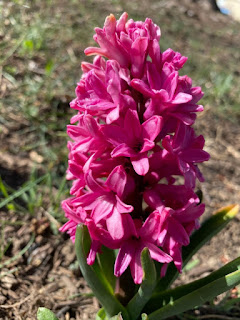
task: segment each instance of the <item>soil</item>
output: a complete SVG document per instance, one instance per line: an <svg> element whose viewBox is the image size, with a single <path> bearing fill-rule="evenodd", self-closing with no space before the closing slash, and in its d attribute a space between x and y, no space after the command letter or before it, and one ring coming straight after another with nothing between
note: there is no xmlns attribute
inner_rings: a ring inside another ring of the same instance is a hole
<svg viewBox="0 0 240 320"><path fill-rule="evenodd" d="M0 209L0 218L3 242L8 244L8 239L14 238L4 254L4 259L0 261L0 320L35 320L38 307L44 306L54 311L61 320L87 320L95 319L95 315L99 307L97 300L91 296L91 292L81 275L77 265L73 245L66 235L53 233L49 223L55 223L58 228L58 222L49 220L49 213L40 207L35 216L28 214L20 215L15 211ZM204 111L198 118L196 129L198 133L203 133L206 140L205 150L209 152L212 160L200 166L206 181L201 185L207 210L202 219L205 219L218 209L229 204L239 203L240 195L240 132L239 119L227 119L217 115L207 106ZM44 170L41 166L41 157L36 161L38 155L30 152L16 154L9 149L9 145L14 148L23 143L28 143L20 138L17 133L28 126L21 118L17 119L13 112L5 116L15 118L3 125L0 135L0 149L7 151L0 154L0 173L2 180L15 189L19 188L28 178L33 167L37 163L40 171ZM240 255L240 235L239 231L240 215L227 226L228 227L203 247L192 259L198 261L195 267L181 275L179 282L185 283L206 275L212 271L217 269ZM228 23L230 18L210 11L209 7L202 5L201 20L196 20L196 23L212 23L212 28L221 28L222 23ZM214 311L207 305L202 308L192 312L196 319L218 319L220 314L224 320L233 317L233 313L229 314ZM188 16L197 11L198 2L184 1ZM234 319L240 319L240 311L236 311ZM232 290L231 295L235 297L237 291ZM28 140L32 139L31 135L28 135ZM182 14L179 7L179 14Z"/></svg>

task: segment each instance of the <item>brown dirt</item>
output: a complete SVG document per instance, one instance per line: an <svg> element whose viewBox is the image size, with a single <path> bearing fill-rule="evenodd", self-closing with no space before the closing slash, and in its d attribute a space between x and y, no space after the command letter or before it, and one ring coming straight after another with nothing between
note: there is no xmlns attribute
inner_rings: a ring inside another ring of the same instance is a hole
<svg viewBox="0 0 240 320"><path fill-rule="evenodd" d="M17 212L0 210L0 216L3 244L5 245L11 238L15 239L8 248L3 259L0 264L0 320L35 320L38 307L43 306L47 307L54 311L61 320L74 320L94 319L99 306L97 301L89 295L90 291L81 275L77 266L73 243L66 236L61 234L53 235L50 226L49 213L40 207L35 217L27 214L21 215ZM214 211L223 206L234 203L239 203L240 193L240 128L238 123L217 116L208 106L202 115L198 117L197 131L203 133L206 139L206 149L211 155L211 161L201 166L206 182L201 185L207 209L204 217L209 216ZM0 139L0 174L7 184L15 188L21 186L27 178L33 167L38 166L40 171L42 170L42 158L36 153L26 152L21 153L15 152L20 144L33 142L35 138L32 134L27 135L27 140L22 140L18 134L19 130L27 129L29 124L12 110L8 114L0 113L8 119L6 126L1 124ZM238 216L227 228L201 249L194 259L199 259L198 265L193 269L182 274L180 282L186 282L204 276L240 255L239 218ZM210 27L217 29L221 27L222 23L229 23L229 18L211 12L207 15L209 9L205 1L201 11L190 1L185 0L182 7L176 9L179 13L191 17L196 14L199 18L194 21L200 26L207 21ZM166 10L170 10L177 1L169 1ZM209 315L206 319L218 319ZM207 312L201 311L203 315Z"/></svg>

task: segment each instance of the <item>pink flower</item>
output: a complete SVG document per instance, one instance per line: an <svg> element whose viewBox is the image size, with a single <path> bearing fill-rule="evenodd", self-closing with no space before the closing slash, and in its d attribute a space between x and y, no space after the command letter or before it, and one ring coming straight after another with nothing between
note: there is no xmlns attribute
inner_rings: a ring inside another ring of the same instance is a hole
<svg viewBox="0 0 240 320"><path fill-rule="evenodd" d="M123 127L111 125L112 126L105 126L101 129L107 140L113 144L115 148L113 150L111 154L112 157L120 157L118 156L130 157L133 166L135 171L140 175L144 175L149 171L148 151L152 149L155 145L154 141L161 129L161 117L157 116L153 116L142 124L140 122L136 111L128 110L124 119Z"/></svg>
<svg viewBox="0 0 240 320"><path fill-rule="evenodd" d="M141 252L146 246L149 250L151 258L162 264L161 277L165 274L168 265L172 260L180 273L182 266L181 249L189 244L191 233L199 227L199 217L203 214L205 206L199 203L199 199L194 191L196 179L204 180L196 164L209 160L209 154L203 150L204 140L203 135L197 136L192 126L196 119L196 113L202 111L203 107L197 103L203 95L201 88L192 86L192 80L187 76L179 76L179 71L188 59L171 49L161 52L159 43L160 37L160 28L147 18L144 22L129 20L125 12L117 21L113 15L107 16L103 28L96 28L94 38L100 47L90 47L85 50L86 55L96 55L92 63L82 62L83 74L76 88L76 97L69 106L77 111L67 128L67 132L72 141L68 143L69 155L67 179L72 180L71 197L63 202L62 206L68 221L61 227L60 231L69 233L74 242L77 224L83 224L87 226L92 241L87 260L87 264L93 264L97 254L101 254L101 247L105 246L118 251L114 271L115 276L120 277L129 266L135 284L141 284L143 277L143 270L141 264Z"/></svg>
<svg viewBox="0 0 240 320"><path fill-rule="evenodd" d="M173 118L181 121L187 125L192 125L194 122L196 117L195 113L203 110L202 106L197 105L198 98L202 97L202 92L197 88L191 88L191 78L179 77L178 72L174 70L173 66L169 63L166 62L163 67L160 73L153 63L147 62L147 79L144 81L140 79L133 79L131 82L131 86L136 90L142 93L146 100L145 107L144 118L147 119L154 115L158 115L165 116L164 119Z"/></svg>
<svg viewBox="0 0 240 320"><path fill-rule="evenodd" d="M65 200L62 203L62 207L65 212L66 217L69 219L59 230L62 232L67 232L70 236L71 239L74 243L75 239L76 229L78 225L78 224L85 223L85 222L87 215L86 211L81 207L78 207L76 210L72 204L72 198L69 199Z"/></svg>
<svg viewBox="0 0 240 320"><path fill-rule="evenodd" d="M96 36L95 34L94 39L100 46L100 48L94 47L90 47L85 50L85 55L101 55L114 60L118 61L121 66L129 68L134 77L141 77L147 57L148 51L154 52L153 46L157 44L160 38L160 29L157 25L153 24L152 20L147 18L144 22L139 21L135 23L132 19L127 21L128 16L127 13L123 13L118 22L112 14L106 18L103 30L95 27Z"/></svg>
<svg viewBox="0 0 240 320"><path fill-rule="evenodd" d="M119 65L117 61L109 60L102 66L97 68L95 65L90 66L90 64L86 65L82 65L83 69L86 71L77 86L76 91L77 98L71 102L70 106L75 109L98 117L108 123L118 120L120 115L129 108L134 109L136 108L135 102L125 89L127 88L127 82L130 81L128 70L123 70ZM72 122L78 121L81 115L73 117Z"/></svg>
<svg viewBox="0 0 240 320"><path fill-rule="evenodd" d="M196 137L193 128L184 125L179 123L174 137L170 136L166 136L162 141L162 144L165 149L164 157L168 157L168 154L175 158L179 169L183 175L185 179L185 185L194 189L195 185L196 176L200 181L204 181L203 177L195 164L209 160L210 156L206 151L202 150L204 145L204 140L203 136Z"/></svg>
<svg viewBox="0 0 240 320"><path fill-rule="evenodd" d="M122 166L117 166L111 173L105 183L98 183L93 177L90 170L86 176L86 183L91 192L87 192L80 197L76 197L72 204L75 206L80 206L87 210L91 210L91 216L96 224L103 219L107 219L108 218L115 213L127 213L132 211L133 207L122 202L120 198L123 194L127 179L126 174Z"/></svg>
<svg viewBox="0 0 240 320"><path fill-rule="evenodd" d="M204 204L199 204L199 199L192 190L184 186L172 185L168 185L158 184L151 190L146 190L144 193L144 198L147 204L154 209L157 209L154 212L158 213L163 218L161 224L161 231L160 235L158 239L158 243L161 247L164 243L165 237L167 234L172 238L178 243L185 246L189 244L189 234L185 228L189 223L198 219L203 213L205 208Z"/></svg>
<svg viewBox="0 0 240 320"><path fill-rule="evenodd" d="M141 253L144 248L148 248L151 258L161 263L168 263L172 261L172 258L156 246L156 241L159 233L160 221L159 215L152 213L146 220L143 226L140 220L134 220L134 224L131 225L131 229L132 235L122 243L115 264L114 273L117 277L121 275L127 268L130 264L130 268L133 279L136 284L140 284L142 282L143 274L143 270L141 264Z"/></svg>

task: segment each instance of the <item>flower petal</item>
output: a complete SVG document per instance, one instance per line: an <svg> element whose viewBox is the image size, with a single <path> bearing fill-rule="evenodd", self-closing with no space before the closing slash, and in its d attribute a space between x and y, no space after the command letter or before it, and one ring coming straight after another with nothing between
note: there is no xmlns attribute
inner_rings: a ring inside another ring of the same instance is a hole
<svg viewBox="0 0 240 320"><path fill-rule="evenodd" d="M126 270L135 254L135 249L131 242L124 242L118 253L115 263L114 270L114 275L117 277L121 276L124 271Z"/></svg>
<svg viewBox="0 0 240 320"><path fill-rule="evenodd" d="M149 170L149 162L147 154L147 152L143 152L145 153L140 153L138 156L132 157L130 159L134 169L137 174L144 176Z"/></svg>

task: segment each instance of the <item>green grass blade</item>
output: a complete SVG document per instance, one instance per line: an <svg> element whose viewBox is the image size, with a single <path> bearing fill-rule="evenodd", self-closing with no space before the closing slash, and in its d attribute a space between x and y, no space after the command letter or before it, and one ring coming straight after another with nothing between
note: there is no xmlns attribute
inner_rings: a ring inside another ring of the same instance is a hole
<svg viewBox="0 0 240 320"><path fill-rule="evenodd" d="M44 180L48 175L49 174L47 174L43 176L34 181L27 184L26 186L15 192L7 198L0 202L0 208L4 207L5 206L10 202L24 194L26 192L30 190L35 186Z"/></svg>
<svg viewBox="0 0 240 320"><path fill-rule="evenodd" d="M167 305L150 314L149 316L149 320L154 320L165 319L169 317L174 316L181 313L194 308L201 305L206 302L211 300L218 295L232 288L240 283L240 270L238 270L211 282L208 284L176 300L171 302Z"/></svg>
<svg viewBox="0 0 240 320"><path fill-rule="evenodd" d="M150 256L148 248L144 248L141 255L141 261L144 273L144 275L142 283L138 291L128 304L127 309L131 318L131 320L134 320L138 318L141 313L141 312L145 305L149 300L151 296L156 285L156 281L157 277L155 266L153 261Z"/></svg>
<svg viewBox="0 0 240 320"><path fill-rule="evenodd" d="M81 271L85 279L95 295L105 309L107 315L110 317L114 316L120 312L123 314L123 318L128 320L129 318L127 311L119 301L115 297L111 286L108 282L103 273L102 273L97 261L91 266L87 264L87 253L89 252L91 241L89 236L88 231L86 226L81 225L77 227L76 237L75 244L77 258L80 266Z"/></svg>
<svg viewBox="0 0 240 320"><path fill-rule="evenodd" d="M4 184L1 177L0 178L0 190L5 198L8 198L9 196L8 192L5 185ZM7 205L7 209L10 210L14 210L15 208L14 204L12 203L8 204Z"/></svg>
<svg viewBox="0 0 240 320"><path fill-rule="evenodd" d="M214 214L207 220L203 223L201 227L191 236L190 243L187 247L183 247L182 253L183 263L183 268L187 264L193 255L207 242L215 235L221 231L231 220L235 217L239 210L239 205L231 205L221 209ZM172 262L168 269L166 276L159 281L156 288L155 292L160 292L165 290L170 287L170 286L178 276L178 272Z"/></svg>
<svg viewBox="0 0 240 320"><path fill-rule="evenodd" d="M10 264L14 261L18 259L20 257L27 252L33 243L35 238L35 236L36 235L32 234L31 238L26 246L19 252L14 256L1 264L0 265L0 269L1 269L6 266Z"/></svg>

